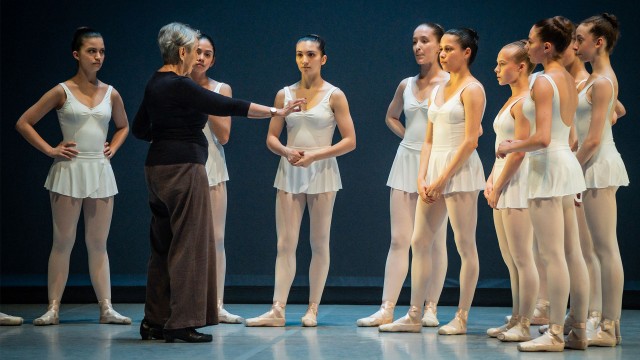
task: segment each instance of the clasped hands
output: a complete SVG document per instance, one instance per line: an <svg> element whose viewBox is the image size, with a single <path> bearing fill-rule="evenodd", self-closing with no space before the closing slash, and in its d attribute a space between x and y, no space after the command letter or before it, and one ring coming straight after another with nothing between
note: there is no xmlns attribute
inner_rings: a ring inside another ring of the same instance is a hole
<svg viewBox="0 0 640 360"><path fill-rule="evenodd" d="M308 167L315 159L312 153L306 153L302 150L298 150L287 147L285 149L287 161L294 166L304 167Z"/></svg>
<svg viewBox="0 0 640 360"><path fill-rule="evenodd" d="M444 188L445 183L439 179L433 183L427 186L425 179L418 179L418 191L420 196L423 201L429 204L436 202L442 195Z"/></svg>

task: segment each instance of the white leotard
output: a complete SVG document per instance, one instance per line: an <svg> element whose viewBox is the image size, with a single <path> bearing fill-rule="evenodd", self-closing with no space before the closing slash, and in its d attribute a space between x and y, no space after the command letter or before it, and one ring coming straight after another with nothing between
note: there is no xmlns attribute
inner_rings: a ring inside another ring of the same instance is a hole
<svg viewBox="0 0 640 360"><path fill-rule="evenodd" d="M405 117L405 130L404 137L397 150L395 158L388 178L387 185L392 188L410 193L417 193L417 180L419 168L421 148L425 137L428 118L428 98L421 102L417 100L413 92L413 87L415 84L414 76L406 79L407 83L403 93L403 110Z"/></svg>
<svg viewBox="0 0 640 360"><path fill-rule="evenodd" d="M552 78L542 72L534 81L549 81L553 88L551 131L551 140L549 146L529 153L528 199L555 197L576 194L585 190L585 184L580 165L575 156L571 151L568 143L570 127L566 126L562 120L560 112L560 100L557 87ZM530 133L534 134L536 129L535 104L529 95L523 102L523 113L530 121ZM532 82L530 87L534 87ZM540 80L542 78L547 80Z"/></svg>
<svg viewBox="0 0 640 360"><path fill-rule="evenodd" d="M104 154L104 146L107 136L112 107L110 96L113 88L109 86L102 101L91 109L75 98L65 83L60 83L66 94L66 101L57 112L64 142L74 141L79 154L70 160L64 159L55 159L49 171L44 187L49 191L76 198L103 198L112 196L118 193L114 174L109 160Z"/></svg>
<svg viewBox="0 0 640 360"><path fill-rule="evenodd" d="M629 183L628 175L623 161L614 143L610 118L612 114L615 102L615 94L614 92L608 106L607 119L605 119L604 127L602 132L600 145L596 151L584 166L584 175L587 188L604 188L612 186L627 186ZM588 102L587 95L588 89L592 87L593 81L584 87L578 95L578 104L575 121L579 144L581 147L587 135L591 124L592 110L592 104ZM601 77L609 81L614 90L613 82L608 77Z"/></svg>
<svg viewBox="0 0 640 360"><path fill-rule="evenodd" d="M228 172L225 159L224 149L215 136L210 122L207 122L207 124L203 130L208 142L208 158L205 166L208 176L209 186L214 186L218 184L229 180ZM216 93L219 93L221 87L224 83L218 82L217 86L212 90Z"/></svg>
<svg viewBox="0 0 640 360"><path fill-rule="evenodd" d="M465 118L464 107L460 99L461 93L471 84L481 85L476 82L471 82L462 87L446 101L441 105L437 105L435 100L440 86L436 86L432 92L430 104L428 111L429 118L433 125L433 138L427 173L426 181L428 185L436 180L452 160L457 150L465 138ZM475 149L465 162L451 178L445 187L443 195L456 192L466 192L483 190L485 185L485 178L483 168L478 154Z"/></svg>
<svg viewBox="0 0 640 360"><path fill-rule="evenodd" d="M503 189L498 201L497 209L512 208L528 208L527 184L528 168L528 155L525 156L518 169ZM511 114L511 110L514 105L523 98L519 97L513 101L500 113L496 117L494 121L493 126L496 135L495 150L497 151L499 144L505 140L513 140L515 137L515 121ZM500 176L506 163L507 158L496 158L494 165L493 176L494 183Z"/></svg>
<svg viewBox="0 0 640 360"><path fill-rule="evenodd" d="M304 151L308 153L331 146L336 123L335 117L329 102L330 97L337 88L333 87L328 91L320 102L310 109L292 113L285 117L287 133L287 147ZM308 168L292 166L284 157L281 157L274 184L275 188L294 194L301 193L314 194L337 191L342 188L338 165L335 157L314 161ZM284 87L285 103L293 99L289 87Z"/></svg>

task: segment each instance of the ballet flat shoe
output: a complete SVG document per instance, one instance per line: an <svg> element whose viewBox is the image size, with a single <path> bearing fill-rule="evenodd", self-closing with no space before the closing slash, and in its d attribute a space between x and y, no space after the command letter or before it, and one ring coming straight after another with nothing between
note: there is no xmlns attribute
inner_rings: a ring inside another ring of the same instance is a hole
<svg viewBox="0 0 640 360"><path fill-rule="evenodd" d="M152 324L144 318L140 325L140 333L142 340L153 340L155 339L160 340L164 340L163 330L162 326Z"/></svg>
<svg viewBox="0 0 640 360"><path fill-rule="evenodd" d="M620 328L620 320L618 319L616 320L615 321L615 327L616 343L617 345L621 344L622 340Z"/></svg>
<svg viewBox="0 0 640 360"><path fill-rule="evenodd" d="M564 350L564 339L562 338L563 326L556 324L549 324L549 330L537 338L526 342L519 343L517 347L519 351L526 352L560 352Z"/></svg>
<svg viewBox="0 0 640 360"><path fill-rule="evenodd" d="M281 327L285 326L285 304L277 301L273 303L271 310L257 317L246 319L245 326L250 327Z"/></svg>
<svg viewBox="0 0 640 360"><path fill-rule="evenodd" d="M460 309L456 313L455 318L447 324L439 328L438 334L443 335L461 335L466 334L467 330L468 311Z"/></svg>
<svg viewBox="0 0 640 360"><path fill-rule="evenodd" d="M307 310L305 314L301 319L302 326L305 327L315 327L317 326L317 322L318 304L316 303L310 303Z"/></svg>
<svg viewBox="0 0 640 360"><path fill-rule="evenodd" d="M571 329L568 334L565 338L565 348L580 350L585 350L588 346L588 341L586 329L586 323L580 323L574 322Z"/></svg>
<svg viewBox="0 0 640 360"><path fill-rule="evenodd" d="M409 310L406 315L399 319L391 323L387 324L380 325L378 328L380 332L408 332L417 333L421 331L422 327L420 316L421 308L414 306L410 306Z"/></svg>
<svg viewBox="0 0 640 360"><path fill-rule="evenodd" d="M533 315L530 321L531 325L548 325L549 321L549 309L550 303L546 300L538 300L535 307ZM511 314L505 317L505 324L509 322L511 318ZM542 330L541 334L545 332ZM546 332L546 327L545 330Z"/></svg>
<svg viewBox="0 0 640 360"><path fill-rule="evenodd" d="M564 335L568 335L572 327L572 324L576 322L576 321L573 317L573 315L569 312L565 317L564 321L563 332ZM544 324L546 325L541 325L538 330L539 334L544 334L549 328L549 324Z"/></svg>
<svg viewBox="0 0 640 360"><path fill-rule="evenodd" d="M59 312L60 302L57 300L51 300L50 304L49 304L47 312L38 318L34 319L33 325L37 326L58 325L59 323Z"/></svg>
<svg viewBox="0 0 640 360"><path fill-rule="evenodd" d="M510 321L506 324L503 325L499 327L489 328L486 332L488 336L493 338L497 338L500 333L507 331L516 325L518 321L518 316L509 316Z"/></svg>
<svg viewBox="0 0 640 360"><path fill-rule="evenodd" d="M533 315L531 319L531 325L545 325L549 324L549 317L550 305L549 301L545 300L538 300L535 307Z"/></svg>
<svg viewBox="0 0 640 360"><path fill-rule="evenodd" d="M13 316L6 314L0 312L0 326L18 326L22 324L23 322L23 318L21 317Z"/></svg>
<svg viewBox="0 0 640 360"><path fill-rule="evenodd" d="M497 335L498 339L503 342L522 342L531 340L530 329L530 320L525 317L520 317L517 323L508 330Z"/></svg>
<svg viewBox="0 0 640 360"><path fill-rule="evenodd" d="M122 315L113 309L111 302L108 298L104 300L99 301L100 311L100 315L99 322L102 324L111 324L130 325L132 322L130 318Z"/></svg>
<svg viewBox="0 0 640 360"><path fill-rule="evenodd" d="M595 311L590 311L588 317L586 321L586 329L587 339L589 340L593 339L596 335L596 331L600 322L602 317L601 312L597 311L593 310Z"/></svg>
<svg viewBox="0 0 640 360"><path fill-rule="evenodd" d="M596 331L595 337L589 341L589 346L608 347L612 347L618 345L618 337L616 334L616 322L612 320L603 318L600 323Z"/></svg>
<svg viewBox="0 0 640 360"><path fill-rule="evenodd" d="M188 327L190 328L172 329L164 329L163 332L164 339L166 343L172 343L176 340L179 340L190 343L197 343L212 342L212 335L208 334L198 333L194 328Z"/></svg>
<svg viewBox="0 0 640 360"><path fill-rule="evenodd" d="M421 322L423 327L435 327L439 326L439 321L437 318L437 304L434 302L427 302Z"/></svg>
<svg viewBox="0 0 640 360"><path fill-rule="evenodd" d="M379 310L375 313L367 317L359 319L356 322L357 326L362 327L376 327L384 324L388 324L392 322L394 313L395 304L389 301L384 301L381 305Z"/></svg>
<svg viewBox="0 0 640 360"><path fill-rule="evenodd" d="M223 309L218 309L218 322L220 323L233 324L241 324L244 322L244 318L240 316L233 314L229 313L226 309L222 308Z"/></svg>

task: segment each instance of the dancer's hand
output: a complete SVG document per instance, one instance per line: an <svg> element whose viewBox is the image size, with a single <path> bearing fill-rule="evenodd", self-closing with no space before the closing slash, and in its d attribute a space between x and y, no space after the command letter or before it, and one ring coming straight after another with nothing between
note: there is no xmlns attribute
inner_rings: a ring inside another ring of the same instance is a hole
<svg viewBox="0 0 640 360"><path fill-rule="evenodd" d="M112 158L114 154L111 149L110 146L109 142L105 142L103 152L106 158L110 159Z"/></svg>
<svg viewBox="0 0 640 360"><path fill-rule="evenodd" d="M305 167L305 168L309 166L315 161L315 157L310 153L306 153L308 154L303 154L301 158L295 163L293 164L294 166Z"/></svg>
<svg viewBox="0 0 640 360"><path fill-rule="evenodd" d="M422 201L427 202L427 197L426 193L427 189L427 185L425 179L418 179L417 184L417 190L419 195L422 200Z"/></svg>
<svg viewBox="0 0 640 360"><path fill-rule="evenodd" d="M288 101L286 105L281 109L277 109L276 113L275 115L284 117L290 114L290 113L297 112L301 111L301 105L306 103L307 102L306 98L301 98L297 99Z"/></svg>
<svg viewBox="0 0 640 360"><path fill-rule="evenodd" d="M444 181L440 178L439 177L436 181L431 184L427 186L425 193L426 193L426 200L424 200L428 203L433 203L439 199L442 195L446 182Z"/></svg>
<svg viewBox="0 0 640 360"><path fill-rule="evenodd" d="M285 147L286 158L289 163L293 165L301 159L304 155L304 151L301 151L289 148L290 147Z"/></svg>
<svg viewBox="0 0 640 360"><path fill-rule="evenodd" d="M510 148L511 144L514 140L503 140L499 145L497 150L496 151L496 157L502 159L506 157Z"/></svg>
<svg viewBox="0 0 640 360"><path fill-rule="evenodd" d="M72 141L67 142L61 142L54 148L50 151L48 155L53 158L58 158L71 159L77 155L79 150L75 149L77 144Z"/></svg>
<svg viewBox="0 0 640 360"><path fill-rule="evenodd" d="M485 184L485 188L483 194L486 200L487 199L488 200L490 196L494 189L493 188L492 173L487 180Z"/></svg>
<svg viewBox="0 0 640 360"><path fill-rule="evenodd" d="M497 204L499 200L502 190L502 189L493 188L491 192L487 198L488 204L492 209L497 209Z"/></svg>

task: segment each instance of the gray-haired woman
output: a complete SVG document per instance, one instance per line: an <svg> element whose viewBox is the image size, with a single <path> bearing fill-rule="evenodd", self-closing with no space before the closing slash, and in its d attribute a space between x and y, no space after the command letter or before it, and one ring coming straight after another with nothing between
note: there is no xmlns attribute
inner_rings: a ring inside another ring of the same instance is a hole
<svg viewBox="0 0 640 360"><path fill-rule="evenodd" d="M142 339L164 339L168 343L177 339L189 342L211 342L213 336L196 332L196 328L217 324L216 287L212 285L216 279L215 252L212 237L211 205L208 199L208 181L205 169L207 154L207 141L202 130L207 121L207 115L230 116L243 116L251 118L267 118L273 116L284 116L298 110L304 99L290 101L282 110L222 96L203 88L187 76L196 62L197 31L184 24L171 23L160 29L158 41L164 64L151 78L146 87L144 97L133 123L132 132L138 138L151 142L145 164L145 174L152 217L150 227L151 255L149 259L145 315L140 328Z"/></svg>

